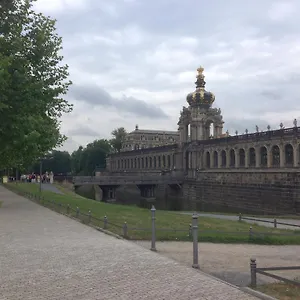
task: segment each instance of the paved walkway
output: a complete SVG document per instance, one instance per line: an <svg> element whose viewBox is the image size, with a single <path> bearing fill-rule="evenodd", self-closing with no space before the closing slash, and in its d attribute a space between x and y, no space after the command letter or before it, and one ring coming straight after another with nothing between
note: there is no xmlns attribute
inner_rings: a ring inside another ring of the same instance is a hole
<svg viewBox="0 0 300 300"><path fill-rule="evenodd" d="M45 299L58 300L75 300L79 299L90 300L134 300L139 299L152 300L167 299L178 300L186 299L221 300L255 300L256 298L245 293L235 287L220 281L201 272L185 266L159 254L146 250L132 242L116 239L102 233L14 194L0 186L0 199L3 203L0 209L0 300L41 300Z"/></svg>

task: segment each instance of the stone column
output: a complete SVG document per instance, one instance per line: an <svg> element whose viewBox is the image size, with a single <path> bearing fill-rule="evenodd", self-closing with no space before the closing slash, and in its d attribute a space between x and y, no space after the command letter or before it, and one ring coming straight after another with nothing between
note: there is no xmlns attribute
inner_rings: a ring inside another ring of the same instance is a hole
<svg viewBox="0 0 300 300"><path fill-rule="evenodd" d="M285 159L285 152L284 145L280 145L279 147L280 153L280 167L282 168L286 166Z"/></svg>
<svg viewBox="0 0 300 300"><path fill-rule="evenodd" d="M210 168L214 168L214 151L210 151Z"/></svg>
<svg viewBox="0 0 300 300"><path fill-rule="evenodd" d="M229 168L230 166L230 150L226 150L226 168Z"/></svg>
<svg viewBox="0 0 300 300"><path fill-rule="evenodd" d="M296 144L294 144L293 147L293 153L294 167L298 167L299 165L299 146Z"/></svg>
<svg viewBox="0 0 300 300"><path fill-rule="evenodd" d="M218 152L218 168L222 168L222 157L221 152L222 154L222 150Z"/></svg>
<svg viewBox="0 0 300 300"><path fill-rule="evenodd" d="M235 149L235 168L239 168L240 166L240 160L239 153L239 149Z"/></svg>
<svg viewBox="0 0 300 300"><path fill-rule="evenodd" d="M261 160L260 149L261 148L257 147L255 149L255 155L256 163L255 167L258 168L259 168L261 164Z"/></svg>
<svg viewBox="0 0 300 300"><path fill-rule="evenodd" d="M267 147L267 168L271 168L272 166L273 161L271 160L273 159L272 154L272 148L268 149ZM281 157L281 154L280 155ZM281 160L280 161L281 163Z"/></svg>
<svg viewBox="0 0 300 300"><path fill-rule="evenodd" d="M245 168L248 168L249 166L249 159L250 153L249 149L245 148Z"/></svg>

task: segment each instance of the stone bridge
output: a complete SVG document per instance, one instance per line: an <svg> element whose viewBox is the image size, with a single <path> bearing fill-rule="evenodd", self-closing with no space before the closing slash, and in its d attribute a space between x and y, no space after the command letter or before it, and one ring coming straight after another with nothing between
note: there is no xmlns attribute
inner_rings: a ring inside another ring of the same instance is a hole
<svg viewBox="0 0 300 300"><path fill-rule="evenodd" d="M88 176L77 176L73 177L73 184L75 188L86 185L92 185L95 191L97 200L110 201L114 201L116 197L116 189L121 186L127 186L134 185L138 187L142 198L155 199L156 197L156 191L159 186L168 186L176 192L181 190L182 185L184 180L184 176L182 173L174 174L170 174L156 173L152 174L142 173L128 174L124 173L124 175L118 174L112 175Z"/></svg>

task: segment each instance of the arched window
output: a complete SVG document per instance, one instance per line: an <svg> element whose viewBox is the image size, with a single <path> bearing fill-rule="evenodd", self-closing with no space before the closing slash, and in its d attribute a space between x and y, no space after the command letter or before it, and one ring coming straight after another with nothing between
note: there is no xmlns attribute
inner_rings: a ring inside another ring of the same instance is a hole
<svg viewBox="0 0 300 300"><path fill-rule="evenodd" d="M245 167L245 150L243 149L239 149L239 167Z"/></svg>
<svg viewBox="0 0 300 300"><path fill-rule="evenodd" d="M209 168L210 168L210 152L207 151L206 154L206 167Z"/></svg>
<svg viewBox="0 0 300 300"><path fill-rule="evenodd" d="M271 150L272 164L273 167L279 167L280 165L280 150L278 146L276 145L274 145Z"/></svg>
<svg viewBox="0 0 300 300"><path fill-rule="evenodd" d="M234 149L231 149L230 152L230 165L229 163L230 167L235 167L235 153Z"/></svg>
<svg viewBox="0 0 300 300"><path fill-rule="evenodd" d="M162 157L158 156L158 168L161 168L161 158Z"/></svg>
<svg viewBox="0 0 300 300"><path fill-rule="evenodd" d="M158 167L157 166L157 164L156 157L153 158L154 168Z"/></svg>
<svg viewBox="0 0 300 300"><path fill-rule="evenodd" d="M221 152L221 165L222 167L226 167L226 152L227 151L223 150Z"/></svg>
<svg viewBox="0 0 300 300"><path fill-rule="evenodd" d="M292 145L290 144L286 144L285 147L285 165L288 166L293 166L294 164L294 149Z"/></svg>
<svg viewBox="0 0 300 300"><path fill-rule="evenodd" d="M260 148L260 158L261 166L263 167L267 167L268 161L267 148L264 146Z"/></svg>
<svg viewBox="0 0 300 300"><path fill-rule="evenodd" d="M256 153L254 148L253 147L249 149L249 166L251 167L255 167L256 165Z"/></svg>
<svg viewBox="0 0 300 300"><path fill-rule="evenodd" d="M148 157L146 157L145 160L145 168L148 168Z"/></svg>
<svg viewBox="0 0 300 300"><path fill-rule="evenodd" d="M152 168L152 157L150 157L149 160L149 167Z"/></svg>
<svg viewBox="0 0 300 300"><path fill-rule="evenodd" d="M214 165L213 163L214 168L218 168L218 152L216 151L214 151L213 157Z"/></svg>

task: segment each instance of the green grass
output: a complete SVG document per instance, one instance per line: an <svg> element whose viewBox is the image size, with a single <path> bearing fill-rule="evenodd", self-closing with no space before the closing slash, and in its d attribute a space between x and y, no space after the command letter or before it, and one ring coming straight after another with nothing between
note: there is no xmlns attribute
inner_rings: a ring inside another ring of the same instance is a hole
<svg viewBox="0 0 300 300"><path fill-rule="evenodd" d="M300 287L293 285L280 282L281 283L275 283L258 286L256 289L261 292L276 298L276 299L283 300L300 300Z"/></svg>
<svg viewBox="0 0 300 300"><path fill-rule="evenodd" d="M77 195L73 192L66 189L60 188L64 195L57 194L47 191L42 192L43 199L42 204L65 213L67 212L66 206L68 205L75 210L71 210L70 215L75 216L76 207L79 207L80 212L87 214L90 209L93 217L98 219L92 219L93 224L103 228L104 215L108 217L108 230L118 234L122 234L122 227L125 221L128 227L128 235L130 239L151 239L151 215L149 209L145 209L134 206L119 205L93 201ZM198 221L199 231L199 241L206 242L231 243L245 243L268 244L278 245L291 244L300 245L300 231L295 231L269 228L244 222L216 219L205 217L199 217ZM189 225L192 221L191 216L168 211L156 210L156 216L157 240L183 240L181 241L191 240L188 233L189 229ZM19 183L10 183L5 185L12 190L21 193L30 193L38 198L39 192L39 187L37 184ZM249 226L253 227L254 237L249 237ZM64 207L51 204L51 201L62 204ZM82 221L86 222L88 218L87 216L82 216ZM134 230L134 228L141 229L148 229L146 230ZM277 235L279 234L290 234L288 235Z"/></svg>

